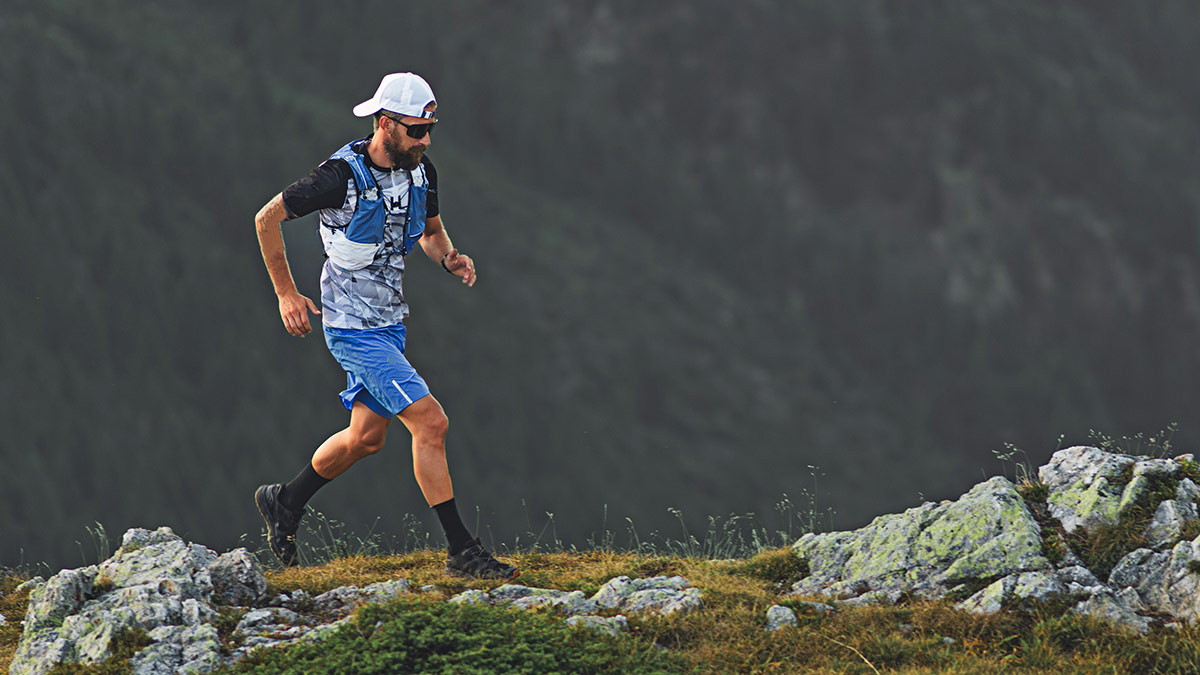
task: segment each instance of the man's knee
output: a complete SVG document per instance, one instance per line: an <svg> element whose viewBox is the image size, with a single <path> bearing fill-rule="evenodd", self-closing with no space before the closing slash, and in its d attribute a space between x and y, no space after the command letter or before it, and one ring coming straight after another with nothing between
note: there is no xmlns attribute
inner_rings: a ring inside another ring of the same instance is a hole
<svg viewBox="0 0 1200 675"><path fill-rule="evenodd" d="M436 409L421 417L419 428L419 433L427 437L440 438L444 438L448 430L449 423L448 418L440 406Z"/></svg>
<svg viewBox="0 0 1200 675"><path fill-rule="evenodd" d="M352 436L350 442L351 449L354 454L361 457L372 455L378 452L383 448L386 436L385 431L377 429L368 429L356 432L352 432Z"/></svg>
<svg viewBox="0 0 1200 675"><path fill-rule="evenodd" d="M426 396L401 412L400 416L415 437L429 438L436 439L445 437L449 424L448 418L439 402L431 396Z"/></svg>

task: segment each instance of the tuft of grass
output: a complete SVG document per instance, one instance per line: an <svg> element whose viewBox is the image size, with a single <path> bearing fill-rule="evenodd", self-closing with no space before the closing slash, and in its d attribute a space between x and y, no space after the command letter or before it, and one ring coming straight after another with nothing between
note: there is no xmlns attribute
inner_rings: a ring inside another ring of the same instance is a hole
<svg viewBox="0 0 1200 675"><path fill-rule="evenodd" d="M226 656L241 645L243 639L235 637L234 632L239 622L250 610L243 608L222 608L218 613L217 618L213 621L213 625L216 629L222 646L222 651Z"/></svg>
<svg viewBox="0 0 1200 675"><path fill-rule="evenodd" d="M808 563L792 552L789 547L770 551L764 551L745 561L733 569L734 573L740 574L766 582L775 590L789 589L793 584L808 576L810 572Z"/></svg>
<svg viewBox="0 0 1200 675"><path fill-rule="evenodd" d="M114 588L114 580L102 574L93 581L91 596L93 598L101 596L110 591Z"/></svg>
<svg viewBox="0 0 1200 675"><path fill-rule="evenodd" d="M1160 458L1169 458L1173 456L1174 450L1172 440L1179 427L1178 422L1171 422L1163 429L1156 433L1146 433L1140 432L1132 436L1113 437L1093 429L1089 429L1089 438L1098 448L1110 452L1141 456L1150 456Z"/></svg>
<svg viewBox="0 0 1200 675"><path fill-rule="evenodd" d="M0 569L0 613L6 617L6 622L0 626L0 673L7 673L23 632L21 622L27 610L29 589L16 592L15 588L32 577L17 571L4 569Z"/></svg>
<svg viewBox="0 0 1200 675"><path fill-rule="evenodd" d="M85 526L85 530L88 534L91 542L92 555L90 556L85 552L83 544L77 540L75 542L80 551L80 555L84 565L96 564L111 557L113 549L112 540L102 523L95 521L94 526Z"/></svg>

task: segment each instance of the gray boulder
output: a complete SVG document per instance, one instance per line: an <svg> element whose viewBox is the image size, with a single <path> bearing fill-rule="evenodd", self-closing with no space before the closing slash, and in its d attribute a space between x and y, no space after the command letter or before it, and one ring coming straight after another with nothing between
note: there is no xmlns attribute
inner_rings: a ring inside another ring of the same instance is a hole
<svg viewBox="0 0 1200 675"><path fill-rule="evenodd" d="M1139 549L1130 553L1120 560L1110 574L1108 586L1121 589L1130 588L1136 592L1142 603L1149 609L1191 622L1200 619L1200 575L1193 570L1200 558L1200 545L1195 541L1184 541L1177 544L1169 551L1158 552L1148 549Z"/></svg>
<svg viewBox="0 0 1200 675"><path fill-rule="evenodd" d="M1110 623L1124 627L1141 634L1149 633L1150 620L1139 615L1134 607L1129 606L1130 596L1115 593L1110 589L1104 589L1103 592L1096 593L1089 598L1078 603L1072 610L1073 612L1098 618ZM1142 607L1138 602L1137 607Z"/></svg>
<svg viewBox="0 0 1200 675"><path fill-rule="evenodd" d="M701 606L701 595L699 589L685 587L689 583L684 577L657 577L646 579L631 579L626 576L620 576L608 581L591 599L600 607L637 613L650 612L667 615L679 612L687 613Z"/></svg>
<svg viewBox="0 0 1200 675"><path fill-rule="evenodd" d="M478 589L469 589L450 598L449 602L456 604L485 605L490 603L490 598L486 592Z"/></svg>
<svg viewBox="0 0 1200 675"><path fill-rule="evenodd" d="M618 615L610 617L604 617L588 615L586 616L573 616L566 619L565 623L570 626L591 629L614 636L627 628L627 618L623 615Z"/></svg>
<svg viewBox="0 0 1200 675"><path fill-rule="evenodd" d="M312 599L315 610L334 616L341 617L349 615L355 607L364 604L379 604L389 602L411 591L411 583L406 578L375 583L362 588L355 586L346 586L335 588Z"/></svg>
<svg viewBox="0 0 1200 675"><path fill-rule="evenodd" d="M954 503L926 504L901 513L881 516L860 531L805 535L793 545L793 552L808 562L810 576L793 585L793 594L851 598L871 593L874 601L884 601L910 593L927 598L938 598L968 582L995 579L1019 572L1048 570L1052 567L1042 554L1041 531L1013 484L1002 476L980 483Z"/></svg>
<svg viewBox="0 0 1200 675"><path fill-rule="evenodd" d="M133 675L175 675L179 673L206 673L218 669L223 663L221 652L221 643L216 629L210 625L193 626L162 626L153 630L149 634L154 643L135 654L131 661Z"/></svg>
<svg viewBox="0 0 1200 675"><path fill-rule="evenodd" d="M652 612L662 614L685 613L701 606L701 595L699 589L685 588L689 582L682 577L659 577L644 579L632 579L626 576L619 576L609 581L590 599L581 591L566 592L560 590L535 588L514 584L505 584L489 592L473 589L465 591L451 598L450 602L472 604L505 604L518 609L532 609L540 607L549 607L569 616L591 615L605 609L616 609L631 613Z"/></svg>
<svg viewBox="0 0 1200 675"><path fill-rule="evenodd" d="M1068 589L1056 574L1049 572L1026 572L1007 576L991 584L956 606L960 609L980 613L995 613L1011 603L1034 602L1043 602L1061 597Z"/></svg>
<svg viewBox="0 0 1200 675"><path fill-rule="evenodd" d="M1187 523L1200 517L1196 503L1200 500L1200 489L1191 479L1185 478L1180 481L1174 499L1161 502L1156 509L1154 516L1145 533L1148 547L1157 550L1161 550L1178 542Z"/></svg>
<svg viewBox="0 0 1200 675"><path fill-rule="evenodd" d="M794 611L790 608L779 605L772 605L767 611L767 618L766 631L771 632L798 625L798 620Z"/></svg>
<svg viewBox="0 0 1200 675"><path fill-rule="evenodd" d="M219 556L209 567L213 591L212 602L221 605L234 605L243 606L255 604L265 599L267 588L267 583L261 566L257 559L243 547Z"/></svg>
<svg viewBox="0 0 1200 675"><path fill-rule="evenodd" d="M1138 458L1128 455L1111 453L1092 447L1077 446L1054 452L1049 464L1039 468L1039 479L1049 487L1047 502L1050 515L1059 520L1068 533L1082 527L1087 530L1103 524L1116 524L1122 505L1131 502L1145 485L1145 469L1139 481L1124 482L1125 472L1138 462Z"/></svg>
<svg viewBox="0 0 1200 675"><path fill-rule="evenodd" d="M59 572L46 582L33 585L23 634L9 672L20 675L46 672L58 663L97 663L110 657L113 637L130 628L147 631L155 643L138 655L137 672L174 672L185 665L195 672L206 672L220 663L213 656L209 623L218 615L210 604L215 593L210 568L219 557L206 547L185 542L166 527L157 530L133 529L125 533L121 546L112 557L95 566ZM245 567L245 552L227 554L229 563ZM256 581L241 573L242 581L254 586ZM162 665L156 665L156 655L162 655Z"/></svg>

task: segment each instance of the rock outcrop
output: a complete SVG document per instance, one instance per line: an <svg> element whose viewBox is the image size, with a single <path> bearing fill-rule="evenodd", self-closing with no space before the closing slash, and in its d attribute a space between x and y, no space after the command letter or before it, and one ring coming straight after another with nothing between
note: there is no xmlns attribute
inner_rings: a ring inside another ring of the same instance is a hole
<svg viewBox="0 0 1200 675"><path fill-rule="evenodd" d="M698 588L690 588L688 580L680 576L633 579L624 575L607 581L590 599L581 591L564 592L559 590L535 588L512 584L503 585L489 592L472 589L452 597L449 602L473 604L505 605L520 609L547 607L568 617L567 624L596 628L609 633L619 632L627 625L624 613L609 617L596 616L602 610L615 610L627 613L686 614L701 607L701 594Z"/></svg>
<svg viewBox="0 0 1200 675"><path fill-rule="evenodd" d="M934 599L984 579L996 579L1015 573L1050 570L1052 566L1043 554L1040 529L1014 485L1004 477L996 477L976 486L956 502L939 504L928 503L899 514L881 516L858 531L805 535L793 545L794 553L807 561L811 574L793 587L797 594L823 595L844 600L854 598L894 601L905 595Z"/></svg>
<svg viewBox="0 0 1200 675"><path fill-rule="evenodd" d="M984 613L1054 601L1066 603L1079 613L1099 617L1143 633L1164 617L1194 623L1200 616L1200 491L1195 479L1200 472L1191 454L1169 459L1133 456L1089 447L1074 447L1058 451L1037 473L1042 485L1028 492L1045 494L1044 504L1033 504L1046 515L1040 523L1014 484L999 476L979 484L955 502L927 503L902 513L882 516L858 531L805 535L793 545L793 552L807 562L811 575L793 585L793 595L822 596L846 603L895 602L905 597L956 599L960 609ZM1060 551L1053 565L1043 549L1045 540L1079 542L1115 526L1129 528L1135 535L1125 556L1109 572L1102 563L1089 570L1075 550Z"/></svg>
<svg viewBox="0 0 1200 675"><path fill-rule="evenodd" d="M209 671L221 665L220 643L210 623L218 614L213 606L214 596L260 597L266 582L251 581L250 588L237 579L263 573L243 549L221 556L203 546L186 543L167 528L152 531L137 528L126 532L121 546L111 558L98 565L58 573L32 589L23 634L9 671L14 675L42 674L60 662L97 663L109 657L114 639L123 632L136 629L147 632L153 641L150 651L163 657L154 666L144 666L137 672ZM215 585L210 568L246 568L240 575L220 575Z"/></svg>
<svg viewBox="0 0 1200 675"><path fill-rule="evenodd" d="M220 555L200 545L187 543L166 527L154 531L135 529L126 532L121 546L110 559L90 567L62 571L47 580L35 579L21 586L31 590L23 635L10 668L11 675L42 675L60 663L99 663L112 655L115 638L135 630L151 642L132 656L131 669L136 675L156 675L210 672L260 649L321 640L350 620L354 609L365 604L385 603L415 591L407 579L388 580L363 587L342 586L313 597L301 589L267 598L267 584L258 561L243 548ZM543 607L563 616L568 624L615 634L627 626L626 614L648 612L667 614L692 611L701 606L700 592L681 577L630 578L622 575L607 582L590 598L580 591L571 592L507 584L489 591L469 590L449 600L530 610ZM239 619L224 645L214 622L223 612ZM426 586L420 592L435 592L437 587Z"/></svg>

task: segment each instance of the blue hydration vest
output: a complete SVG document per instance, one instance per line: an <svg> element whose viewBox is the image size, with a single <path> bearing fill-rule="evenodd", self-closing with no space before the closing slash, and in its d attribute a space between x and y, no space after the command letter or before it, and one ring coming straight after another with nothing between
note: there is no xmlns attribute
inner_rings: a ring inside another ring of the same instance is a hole
<svg viewBox="0 0 1200 675"><path fill-rule="evenodd" d="M361 155L352 149L353 145L367 139L349 142L329 158L345 160L352 170L357 190L357 203L355 211L345 230L345 237L355 244L372 247L376 253L384 240L387 211L387 205L381 190ZM407 218L405 226L405 236L401 238L401 255L406 256L423 234L425 227L427 195L428 186L416 184L411 171L407 171L409 186ZM370 264L369 260L361 265L342 265L354 270ZM343 261L334 260L339 264Z"/></svg>

